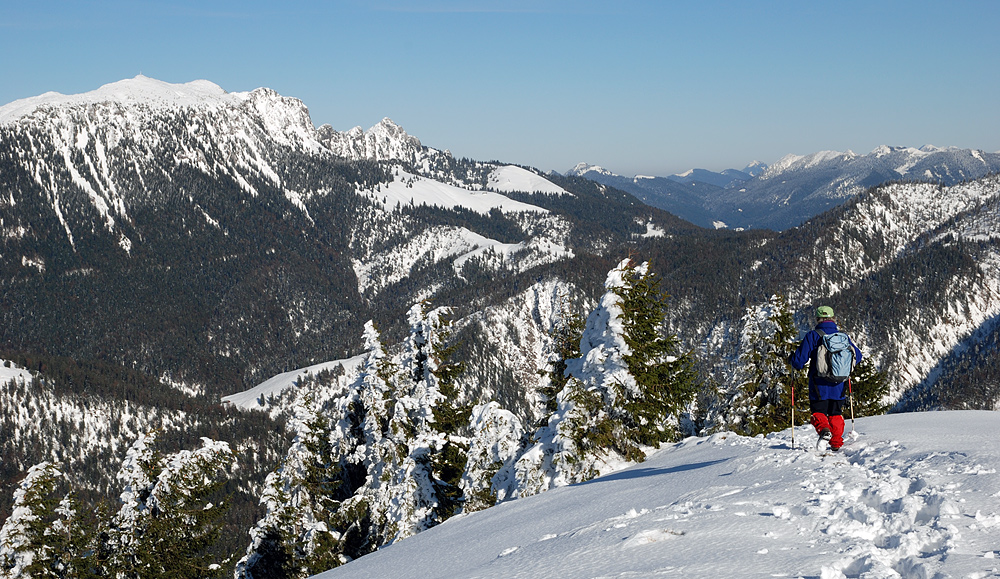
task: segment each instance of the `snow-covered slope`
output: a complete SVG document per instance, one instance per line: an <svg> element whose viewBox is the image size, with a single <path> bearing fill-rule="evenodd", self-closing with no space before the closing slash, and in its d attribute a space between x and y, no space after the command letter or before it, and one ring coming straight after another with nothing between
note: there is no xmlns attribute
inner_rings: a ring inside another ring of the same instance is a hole
<svg viewBox="0 0 1000 579"><path fill-rule="evenodd" d="M107 103L115 103L132 105L141 104L152 109L166 109L212 105L237 105L248 97L248 93L228 93L216 84L206 80L199 80L181 84L168 83L140 75L133 78L108 84L87 93L68 95L52 92L15 101L0 107L0 124L11 123L39 112L50 111L59 107L75 108Z"/></svg>
<svg viewBox="0 0 1000 579"><path fill-rule="evenodd" d="M453 518L441 525L318 576L325 579L417 576L422 577L534 578L569 577L821 577L912 578L997 576L1000 565L1000 476L1000 449L993 439L1000 426L999 413L964 411L908 414L859 419L856 426L860 436L839 455L820 457L811 447L816 439L807 425L795 429L797 448L790 448L790 430L766 437L747 438L725 433L706 438L691 438L651 455L647 461L588 482L505 503L488 510Z"/></svg>
<svg viewBox="0 0 1000 579"><path fill-rule="evenodd" d="M310 374L317 374L324 371L333 371L342 368L345 373L355 373L364 359L363 354L348 359L326 362L276 375L250 389L223 397L221 402L230 404L243 409L266 409L270 407L272 397L279 397L287 390L296 386L299 380Z"/></svg>
<svg viewBox="0 0 1000 579"><path fill-rule="evenodd" d="M571 195L570 193L541 176L520 167L508 165L499 167L488 176L487 188L501 192L517 192L540 193L562 195Z"/></svg>
<svg viewBox="0 0 1000 579"><path fill-rule="evenodd" d="M30 372L6 360L0 360L0 383L5 383L14 380L26 381L30 382L32 379Z"/></svg>
<svg viewBox="0 0 1000 579"><path fill-rule="evenodd" d="M526 212L547 213L547 210L534 205L515 201L498 193L486 191L476 192L416 175L398 168L394 174L394 180L386 185L380 185L374 190L363 190L359 193L370 195L381 201L384 207L390 210L399 205L425 205L449 208L461 207L483 214L488 214L491 209L499 209L505 212Z"/></svg>
<svg viewBox="0 0 1000 579"><path fill-rule="evenodd" d="M656 177L629 178L614 174L598 166L581 163L565 174L584 177L625 190L648 204L663 209L704 227L711 227L714 222L723 222L732 228L756 228L787 229L842 203L871 187L892 181L922 181L952 185L1000 171L1000 154L971 149L927 145L920 148L881 146L864 155L849 151L822 151L804 155L789 154L769 166L754 161L742 171L731 169L718 173L697 169L664 178Z"/></svg>

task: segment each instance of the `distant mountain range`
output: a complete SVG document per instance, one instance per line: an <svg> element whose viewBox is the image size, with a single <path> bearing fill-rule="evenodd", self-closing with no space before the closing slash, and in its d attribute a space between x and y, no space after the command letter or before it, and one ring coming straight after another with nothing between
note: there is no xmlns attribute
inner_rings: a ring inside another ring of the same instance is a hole
<svg viewBox="0 0 1000 579"><path fill-rule="evenodd" d="M928 145L920 148L880 146L865 156L850 152L824 151L803 156L789 155L769 166L755 161L742 170L728 169L720 173L699 169L665 177L637 176L630 178L612 173L598 166L582 163L567 171L567 175L582 176L627 191L649 205L663 209L704 227L744 229L751 228L787 229L842 203L870 187L893 181L929 182L950 185L1000 171L1000 154L952 147L942 148Z"/></svg>
<svg viewBox="0 0 1000 579"><path fill-rule="evenodd" d="M891 378L890 400L898 408L997 408L1000 393L1000 176L980 176L999 167L998 155L959 149L878 149L867 155L820 153L727 172L627 178L587 165L561 176L510 163L456 159L447 150L428 147L387 118L368 130L315 127L304 104L265 88L232 94L207 81L175 85L137 76L82 95L47 94L0 107L0 360L0 474L0 517L9 512L14 485L33 462L58 456L70 474L102 492L114 486L114 466L138 433L157 427L178 446L202 435L232 440L248 462L238 470L242 514L225 536L242 551L265 474L275 468L289 441L270 394L302 386L296 368L338 369L330 384L351 380L349 359L362 353L368 319L392 356L412 338L407 313L415 303L452 307L454 356L465 364L452 398L463 403L495 402L525 425L537 425L547 414L543 390L559 324L591 311L603 292L608 271L626 256L649 262L670 297L669 328L695 356L707 390L699 405L734 392L749 320L759 318L775 293L788 297L800 331L810 328L814 306L829 303L868 357ZM239 403L270 412L243 413L219 406L221 397L247 391ZM252 390L281 375L281 389Z"/></svg>

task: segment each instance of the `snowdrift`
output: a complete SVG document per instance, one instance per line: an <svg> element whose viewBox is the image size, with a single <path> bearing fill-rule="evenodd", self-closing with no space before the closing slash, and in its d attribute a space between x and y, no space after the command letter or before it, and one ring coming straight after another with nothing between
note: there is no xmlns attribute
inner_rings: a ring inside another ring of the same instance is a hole
<svg viewBox="0 0 1000 579"><path fill-rule="evenodd" d="M824 456L814 449L815 435L807 425L797 428L793 450L789 430L766 437L747 438L728 433L689 439L656 452L647 461L585 483L557 489L449 520L441 525L318 576L324 579L395 577L476 577L480 578L545 577L769 577L996 577L1000 568L1000 449L994 440L1000 428L1000 412L961 411L905 414L858 419L855 427L860 436L839 455Z"/></svg>

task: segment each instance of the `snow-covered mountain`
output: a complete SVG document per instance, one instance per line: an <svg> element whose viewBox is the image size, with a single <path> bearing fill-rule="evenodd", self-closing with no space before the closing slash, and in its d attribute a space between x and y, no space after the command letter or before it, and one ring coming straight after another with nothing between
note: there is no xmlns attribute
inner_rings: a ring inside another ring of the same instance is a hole
<svg viewBox="0 0 1000 579"><path fill-rule="evenodd" d="M565 173L569 176L583 177L627 192L648 205L666 210L690 222L703 227L714 228L726 226L705 209L703 199L709 190L718 189L717 185L696 181L686 181L668 177L637 175L631 178L615 174L600 166L580 163Z"/></svg>
<svg viewBox="0 0 1000 579"><path fill-rule="evenodd" d="M667 178L684 184L704 183L723 188L729 188L751 179L752 175L748 173L734 169L727 169L721 172L715 172L702 169L692 169L682 173L668 176Z"/></svg>
<svg viewBox="0 0 1000 579"><path fill-rule="evenodd" d="M627 255L647 260L670 296L669 326L719 393L738 389L739 353L749 347L745 329L778 292L788 297L800 331L808 330L814 305L829 303L869 357L888 375L897 409L999 407L1000 293L1000 181L988 176L949 186L902 182L860 190L818 217L788 231L707 231L640 202L627 191L670 187L675 201L712 222L704 200L716 194L750 194L757 183L816 179L822 172L853 188L845 174L863 175L861 160L916 175L963 157L940 175L956 176L981 166L960 150L889 151L879 157L832 154L786 160L733 188L661 178L619 178L597 168L579 167L581 175L546 174L513 164L456 159L443 149L429 148L387 119L366 131L314 127L304 104L265 89L233 94L205 81L175 85L138 76L79 96L49 94L0 107L0 356L12 364L0 372L2 444L23 456L0 471L0 514L24 466L49 458L99 455L106 464L145 425L163 425L176 446L215 424L225 424L234 444L253 459L243 470L239 542L247 524L259 520L254 495L289 443L282 423L305 384L323 375L330 388L354 388L372 322L393 360L415 340L407 314L419 302L449 307L454 354L465 363L454 399L479 405L477 428L508 428L508 443L546 419L548 375L558 332L599 303L608 272ZM107 489L109 467L90 462L75 471ZM484 472L495 457L485 442L474 447ZM266 441L254 444L253 428L267 429ZM232 409L216 406L221 396L231 396ZM96 422L77 419L92 408ZM256 406L269 414L237 411Z"/></svg>
<svg viewBox="0 0 1000 579"><path fill-rule="evenodd" d="M928 145L920 148L880 146L864 156L848 152L825 151L803 156L789 155L772 164L764 171L732 192L718 193L707 202L709 206L720 212L720 219L736 219L740 214L746 225L784 229L843 202L870 187L892 181L922 181L951 185L1000 171L1000 153L989 153L973 149L943 148Z"/></svg>
<svg viewBox="0 0 1000 579"><path fill-rule="evenodd" d="M1000 171L1000 153L989 153L977 150L926 145L920 148L880 146L865 156L851 152L823 151L807 155L788 155L768 166L755 161L741 171L731 169L718 173L697 169L664 178L689 186L690 196L683 196L681 190L657 177L638 176L631 180L585 164L573 168L567 174L581 175L626 190L645 202L670 212L704 227L787 229L842 203L870 187L893 181L921 181L951 185Z"/></svg>
<svg viewBox="0 0 1000 579"><path fill-rule="evenodd" d="M340 134L328 126L314 128L304 104L266 89L230 94L206 80L177 85L137 76L82 95L49 94L0 107L4 195L0 196L0 228L4 242L3 276L30 285L33 277L73 275L83 287L95 283L109 263L118 272L167 268L213 279L207 295L201 287L174 288L164 304L171 316L198 310L206 323L195 331L204 346L225 358L244 358L248 351L229 337L243 332L240 295L256 284L268 288L259 298L272 303L256 311L262 317L270 307L289 312L271 321L298 340L310 340L329 354L341 353L358 339L332 331L335 323L358 323L353 307L419 271L450 263L452 280L460 280L471 258L481 271L522 271L573 256L566 239L570 227L566 219L532 203L529 197L542 194L552 201L573 196L537 173L514 165L459 163L447 153L428 148L387 119L365 132L358 128ZM101 350L108 344L79 326L83 319L66 318L64 351ZM208 376L175 375L172 380L198 392L213 380ZM132 324L146 315L124 307L117 321L98 314L111 325ZM431 298L428 288L411 286L399 299ZM152 368L157 347L140 356L138 365ZM157 293L166 287L144 284L128 293ZM288 365L275 359L258 366L270 373ZM46 329L19 327L18 343L32 343L23 335ZM460 212L442 221L428 211ZM499 210L504 218L490 219L491 210Z"/></svg>
<svg viewBox="0 0 1000 579"><path fill-rule="evenodd" d="M231 94L206 80L177 85L137 76L82 95L47 94L0 107L0 225L4 249L0 269L7 284L2 338L6 347L123 360L184 392L227 394L291 369L348 357L358 346L356 327L372 316L393 336L397 321L412 302L433 297L463 304L462 317L523 299L552 276L595 298L594 290L612 260L636 244L664 257L657 265L677 303L677 323L689 344L724 359L735 351L727 333L740 324L741 303L763 303L773 291L792 296L804 311L810 301L898 285L883 276L934 248L963 252L947 239L974 241L990 256L995 179L948 187L903 184L880 188L816 226L783 236L700 237L668 215L637 204L619 190L590 180L607 177L625 187L674 187L675 201L712 220L698 188L738 195L824 175L836 175L838 195L863 183L862 175L890 169L896 175L957 179L992 165L994 156L958 149L879 149L867 156L831 153L786 158L732 190L694 180L686 184L667 178L624 178L582 163L569 178L510 165L456 160L444 150L429 148L387 119L366 131L313 127L304 104L266 89ZM878 358L900 375L896 396L912 385L951 374L942 361L975 353L974 344L991 337L993 258L974 256L969 270L951 278L954 294L932 292L923 311L938 308L927 328L943 323L953 329L919 362L896 345L903 340L868 306L855 314ZM25 324L18 311L60 312L44 324ZM975 288L975 307L962 300L959 288ZM594 259L605 260L597 267L578 267ZM761 169L755 162L741 176Z"/></svg>
<svg viewBox="0 0 1000 579"><path fill-rule="evenodd" d="M385 118L365 132L361 127L355 127L345 132L338 132L329 125L322 125L318 130L320 138L335 155L351 160L404 161L411 165L418 165L425 157L436 155L437 151L425 149L417 138L409 135L389 118Z"/></svg>
<svg viewBox="0 0 1000 579"><path fill-rule="evenodd" d="M316 577L324 579L353 579L403 576L484 578L582 576L647 577L671 575L695 578L746 576L843 578L848 577L993 577L1000 568L1000 511L996 499L1000 491L1000 456L992 436L1000 426L1000 413L968 411L898 415L858 419L858 439L847 444L842 456L819 457L812 449L816 436L807 425L796 429L793 450L788 430L765 437L747 438L730 433L689 439L654 453L647 461L589 481L451 519L446 523Z"/></svg>

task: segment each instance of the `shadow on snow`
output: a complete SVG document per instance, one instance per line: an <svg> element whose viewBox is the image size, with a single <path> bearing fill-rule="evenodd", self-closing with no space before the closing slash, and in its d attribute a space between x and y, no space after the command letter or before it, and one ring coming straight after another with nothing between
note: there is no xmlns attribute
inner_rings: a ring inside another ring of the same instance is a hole
<svg viewBox="0 0 1000 579"><path fill-rule="evenodd" d="M642 478L650 476L656 476L694 470L709 467L730 460L735 457L721 459L694 463L665 468L634 468L609 474L604 476L580 483L580 485L586 485L598 483Z"/></svg>

